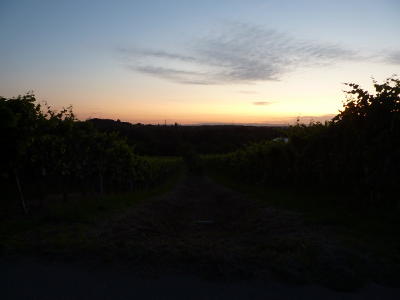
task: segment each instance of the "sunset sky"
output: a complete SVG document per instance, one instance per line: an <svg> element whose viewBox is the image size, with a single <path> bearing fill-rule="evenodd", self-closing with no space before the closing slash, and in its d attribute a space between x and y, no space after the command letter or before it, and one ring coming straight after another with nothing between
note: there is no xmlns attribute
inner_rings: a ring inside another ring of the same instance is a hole
<svg viewBox="0 0 400 300"><path fill-rule="evenodd" d="M58 108L71 104L80 120L94 117L119 119L130 122L195 124L202 123L291 123L298 116L321 121L337 113L342 106L344 82L357 82L369 89L372 77L382 80L394 74L400 74L400 0L360 1L324 1L212 0L192 1L188 0L130 1L36 1L0 0L0 96L11 97L32 90L40 100L44 100Z"/></svg>

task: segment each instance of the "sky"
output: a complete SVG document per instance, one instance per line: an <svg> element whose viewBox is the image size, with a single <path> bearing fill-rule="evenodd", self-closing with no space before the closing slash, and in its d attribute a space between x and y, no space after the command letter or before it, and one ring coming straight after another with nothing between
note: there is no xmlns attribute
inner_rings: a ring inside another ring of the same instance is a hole
<svg viewBox="0 0 400 300"><path fill-rule="evenodd" d="M78 119L99 118L119 119L127 122L196 124L215 123L287 124L297 119L323 121L338 113L345 99L345 82L355 82L370 90L373 78L380 81L400 72L400 0L364 0L329 1L319 0L292 1L284 0L205 0L87 1L83 0L55 1L37 1L0 0L0 95L9 98L32 90L40 101L46 101L56 109L71 105Z"/></svg>

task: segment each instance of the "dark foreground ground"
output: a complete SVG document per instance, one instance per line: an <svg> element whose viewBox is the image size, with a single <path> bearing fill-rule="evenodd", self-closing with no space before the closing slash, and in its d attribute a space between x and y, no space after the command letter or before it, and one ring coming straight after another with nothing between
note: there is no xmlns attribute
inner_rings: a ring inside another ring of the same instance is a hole
<svg viewBox="0 0 400 300"><path fill-rule="evenodd" d="M229 282L209 280L197 276L187 275L165 274L161 276L141 276L123 267L109 266L92 266L77 264L40 262L29 259L17 261L0 261L0 299L9 299L67 300L76 299L116 299L202 299L206 300L213 299L305 299L322 299L326 300L335 299L400 299L400 290L376 285L371 285L355 292L341 292L314 285L295 285L274 281L246 280Z"/></svg>
<svg viewBox="0 0 400 300"><path fill-rule="evenodd" d="M400 299L396 266L362 248L348 246L339 239L336 226L308 223L301 214L270 207L264 202L251 199L200 176L188 176L171 191L164 195L141 202L122 212L109 216L79 232L80 239L84 236L85 246L64 244L64 249L53 247L51 240L43 238L43 233L26 232L22 239L27 240L31 250L22 255L5 255L0 262L0 273L1 299L267 299ZM77 230L73 225L64 228L73 232Z"/></svg>

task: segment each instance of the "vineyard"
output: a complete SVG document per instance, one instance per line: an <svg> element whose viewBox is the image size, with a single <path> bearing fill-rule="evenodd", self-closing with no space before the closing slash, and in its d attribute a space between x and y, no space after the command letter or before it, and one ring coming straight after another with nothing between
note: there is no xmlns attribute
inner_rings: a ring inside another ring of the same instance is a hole
<svg viewBox="0 0 400 300"><path fill-rule="evenodd" d="M293 282L315 283L341 290L352 290L369 282L398 285L399 260L398 175L400 168L400 80L391 78L381 84L375 83L375 93L370 93L353 84L349 84L348 98L342 110L331 122L303 124L279 128L254 128L234 126L209 127L152 125L136 125L110 120L77 121L70 107L57 112L46 104L40 104L32 94L11 98L0 98L1 163L0 168L2 197L0 201L0 254L50 256L61 260L67 257L84 261L114 261L137 268L145 267L160 272L169 269L229 279L258 278L270 280L270 276Z"/></svg>
<svg viewBox="0 0 400 300"><path fill-rule="evenodd" d="M98 195L129 192L147 189L157 186L178 172L184 161L189 171L199 172L205 166L212 171L255 186L295 189L331 190L352 197L347 204L354 207L397 207L398 199L391 196L399 193L397 181L400 167L400 141L396 137L400 136L400 82L395 76L380 84L374 81L375 90L372 94L355 84L348 84L347 99L341 112L331 122L304 124L280 128L222 127L149 126L137 125L111 120L98 120L80 121L76 119L71 107L56 111L46 104L40 104L32 93L14 98L0 98L0 127L2 143L0 162L1 187L4 196L1 203L2 215L13 214L18 210L27 214L31 208L43 206L47 198L57 195L65 201L72 195ZM140 149L140 156L136 151L137 145Z"/></svg>
<svg viewBox="0 0 400 300"><path fill-rule="evenodd" d="M282 138L255 143L231 153L204 156L204 160L209 169L229 177L239 182L245 182L256 186L327 191L334 191L345 196L342 201L351 201L346 204L355 208L391 208L399 206L398 197L394 196L399 194L398 175L400 168L400 142L398 138L400 134L400 80L391 78L380 84L374 81L375 93L371 94L355 84L349 84L348 98L343 110L330 122L322 123L313 123L309 125L297 124L281 131Z"/></svg>
<svg viewBox="0 0 400 300"><path fill-rule="evenodd" d="M346 0L332 1L304 0L230 0L36 1L0 0L0 225L0 300L181 299L246 299L400 300L400 0Z"/></svg>
<svg viewBox="0 0 400 300"><path fill-rule="evenodd" d="M0 98L0 128L2 140L2 150L0 169L1 181L0 185L3 192L1 207L2 215L16 213L16 202L25 214L29 213L31 208L39 208L46 202L46 198L59 194L65 202L70 196L78 194L84 196L92 194L102 195L104 194L129 192L151 188L160 184L180 169L181 162L180 158L153 158L140 156L135 153L133 147L127 144L126 140L113 132L101 132L93 127L90 123L76 120L71 108L66 108L58 112L53 110L50 106L38 104L33 94L29 94L10 99Z"/></svg>

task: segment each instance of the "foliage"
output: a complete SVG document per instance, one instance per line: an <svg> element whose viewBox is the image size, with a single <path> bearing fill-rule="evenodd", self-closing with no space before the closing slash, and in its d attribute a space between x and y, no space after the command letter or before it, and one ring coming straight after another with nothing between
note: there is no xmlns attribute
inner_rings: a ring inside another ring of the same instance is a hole
<svg viewBox="0 0 400 300"><path fill-rule="evenodd" d="M289 143L285 144L280 141L271 141L253 144L243 149L223 155L207 156L206 161L209 166L241 181L265 185L276 185L326 189L354 195L352 204L358 207L361 202L366 206L388 206L392 207L398 205L397 198L392 196L399 194L397 181L400 168L400 142L398 138L400 134L400 80L393 76L381 84L374 81L375 93L371 94L356 84L347 84L351 89L346 92L347 100L344 104L344 109L330 122L324 124L318 123L312 123L308 125L297 124L287 129L285 133L289 138Z"/></svg>
<svg viewBox="0 0 400 300"><path fill-rule="evenodd" d="M25 198L32 204L36 203L41 204L49 194L62 194L66 201L70 193L91 193L120 192L144 189L158 184L178 168L180 162L176 159L150 159L136 155L129 144L115 132L100 132L89 123L76 120L71 107L56 111L46 104L42 105L38 104L33 93L13 98L0 98L0 130L2 142L0 171L1 179L0 185L7 196L4 203L0 204L3 208L10 204L9 200L18 188L21 203L26 213L28 209Z"/></svg>
<svg viewBox="0 0 400 300"><path fill-rule="evenodd" d="M99 130L103 132L118 132L121 136L126 137L128 143L134 147L138 154L144 155L163 156L186 156L188 151L203 154L225 153L233 151L250 143L275 138L280 136L282 127L231 125L206 125L182 126L177 124L173 125L152 125L134 124L104 119L92 119L87 121L92 124Z"/></svg>

